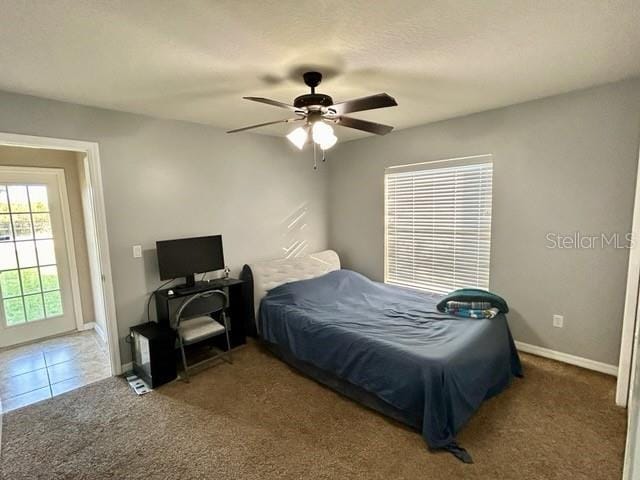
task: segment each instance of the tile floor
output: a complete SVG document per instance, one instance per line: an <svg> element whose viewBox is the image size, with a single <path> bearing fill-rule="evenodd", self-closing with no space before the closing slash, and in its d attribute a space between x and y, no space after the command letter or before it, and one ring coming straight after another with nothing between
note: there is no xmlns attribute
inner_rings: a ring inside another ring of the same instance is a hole
<svg viewBox="0 0 640 480"><path fill-rule="evenodd" d="M83 386L110 376L110 368L107 352L93 330L50 339L8 350L0 350L0 408L5 412L19 408Z"/></svg>

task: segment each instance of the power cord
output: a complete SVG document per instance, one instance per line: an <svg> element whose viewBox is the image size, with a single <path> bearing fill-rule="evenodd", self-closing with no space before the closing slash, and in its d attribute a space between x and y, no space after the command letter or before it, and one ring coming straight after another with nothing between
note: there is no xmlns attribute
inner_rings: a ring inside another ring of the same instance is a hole
<svg viewBox="0 0 640 480"><path fill-rule="evenodd" d="M151 322L150 313L150 305L151 301L158 291L174 281L176 279L172 279L164 283L154 290L149 296L146 307L147 315L148 322Z"/></svg>

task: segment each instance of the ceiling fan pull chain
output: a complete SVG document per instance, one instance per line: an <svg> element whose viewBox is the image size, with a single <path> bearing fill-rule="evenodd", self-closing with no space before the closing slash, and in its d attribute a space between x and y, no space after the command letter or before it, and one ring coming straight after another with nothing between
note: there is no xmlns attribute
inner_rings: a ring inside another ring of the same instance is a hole
<svg viewBox="0 0 640 480"><path fill-rule="evenodd" d="M322 153L322 162L325 163L326 161L326 152L323 148Z"/></svg>
<svg viewBox="0 0 640 480"><path fill-rule="evenodd" d="M314 162L313 169L316 170L317 170L317 164L316 149L316 145L314 141L313 146L313 156Z"/></svg>

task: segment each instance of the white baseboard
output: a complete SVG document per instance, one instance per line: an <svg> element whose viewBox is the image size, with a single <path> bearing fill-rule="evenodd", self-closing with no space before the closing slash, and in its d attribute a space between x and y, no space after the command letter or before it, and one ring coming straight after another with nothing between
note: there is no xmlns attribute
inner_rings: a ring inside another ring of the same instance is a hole
<svg viewBox="0 0 640 480"><path fill-rule="evenodd" d="M89 323L84 323L81 328L78 329L81 331L85 331L93 329L95 329L96 326L95 322L87 322Z"/></svg>
<svg viewBox="0 0 640 480"><path fill-rule="evenodd" d="M545 348L517 341L515 341L516 348L523 352L528 353L547 358L595 371L614 376L617 376L618 370L618 366L604 363Z"/></svg>
<svg viewBox="0 0 640 480"><path fill-rule="evenodd" d="M516 348L523 352L532 354L591 370L614 376L617 376L618 370L618 366L607 364L584 358L525 343L517 341L515 341ZM133 369L133 362L122 364L122 373L129 371Z"/></svg>

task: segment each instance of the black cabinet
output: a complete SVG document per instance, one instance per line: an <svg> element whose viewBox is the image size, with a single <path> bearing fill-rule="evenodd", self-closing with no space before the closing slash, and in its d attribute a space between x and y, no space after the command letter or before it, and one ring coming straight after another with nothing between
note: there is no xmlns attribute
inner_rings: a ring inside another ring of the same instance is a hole
<svg viewBox="0 0 640 480"><path fill-rule="evenodd" d="M135 326L130 328L134 372L148 384L151 388L155 388L176 378L177 374L174 350L175 340L175 334L173 330L153 322Z"/></svg>

